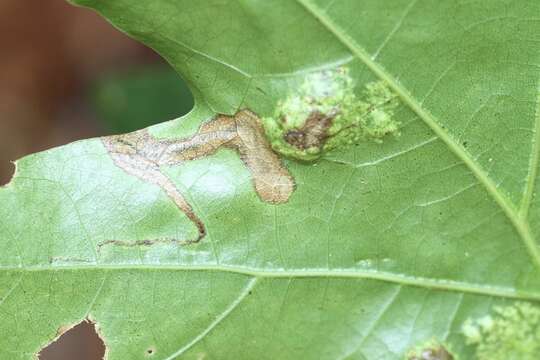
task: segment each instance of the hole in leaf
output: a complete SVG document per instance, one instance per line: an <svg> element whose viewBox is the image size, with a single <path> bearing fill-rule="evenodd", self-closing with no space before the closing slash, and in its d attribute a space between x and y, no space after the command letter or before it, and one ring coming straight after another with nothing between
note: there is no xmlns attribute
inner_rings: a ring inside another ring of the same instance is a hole
<svg viewBox="0 0 540 360"><path fill-rule="evenodd" d="M39 360L66 360L70 359L85 360L103 360L105 353L105 346L103 341L98 334L96 330L95 324L88 320L85 320L72 328L62 327L58 330L60 337L40 351L38 356Z"/></svg>
<svg viewBox="0 0 540 360"><path fill-rule="evenodd" d="M16 170L16 166L14 162L10 162L4 170L5 171L0 171L0 187L2 187L8 185L15 174Z"/></svg>
<svg viewBox="0 0 540 360"><path fill-rule="evenodd" d="M153 347L151 347L147 349L146 352L146 356L152 356L156 353L156 349Z"/></svg>

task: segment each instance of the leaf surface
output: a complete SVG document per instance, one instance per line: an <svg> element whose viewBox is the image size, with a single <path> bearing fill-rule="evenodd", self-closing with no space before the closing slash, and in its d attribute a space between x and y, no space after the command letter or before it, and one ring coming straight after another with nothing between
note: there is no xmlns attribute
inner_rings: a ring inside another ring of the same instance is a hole
<svg viewBox="0 0 540 360"><path fill-rule="evenodd" d="M400 137L385 139L382 144L367 141L330 152L311 164L281 158L280 162L296 185L289 199L280 203L265 202L253 181L255 176L240 148L222 146L193 160L165 164L160 157L152 176L140 175L121 144L107 146L99 139L82 141L20 159L15 179L0 191L0 358L27 359L55 336L59 327L89 318L97 322L110 359L144 359L150 348L154 359L402 359L409 349L435 338L464 359L472 358L475 348L466 344L461 329L466 319L484 316L496 305L540 301L540 212L538 171L540 154L539 65L540 3L535 1L443 2L432 0L400 1L283 1L77 0L78 4L94 8L118 28L158 51L190 83L197 106L188 116L152 127L143 135L162 145L177 139L196 139L216 116L247 109L261 117L271 116L277 104L302 84L308 74L346 66L360 91L363 84L382 80L401 100L395 115L401 124ZM199 243L184 245L202 232L172 198L175 187L207 231Z"/></svg>

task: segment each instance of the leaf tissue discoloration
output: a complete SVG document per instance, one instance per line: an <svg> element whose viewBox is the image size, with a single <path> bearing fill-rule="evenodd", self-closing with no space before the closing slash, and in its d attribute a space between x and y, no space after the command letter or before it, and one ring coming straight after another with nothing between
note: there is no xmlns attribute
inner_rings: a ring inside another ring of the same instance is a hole
<svg viewBox="0 0 540 360"><path fill-rule="evenodd" d="M222 148L232 149L237 152L251 174L256 192L263 201L273 204L280 204L286 202L294 190L294 183L293 179L278 157L272 150L265 136L261 122L257 115L248 110L242 110L233 116L219 115L201 126L197 133L190 138L174 139L156 139L146 129L128 134L103 138L102 141L115 164L129 174L149 183L159 186L176 205L191 221L198 228L198 237L187 243L199 242L206 234L205 225L195 213L192 207L172 180L161 171L160 166L170 166L210 156Z"/></svg>
<svg viewBox="0 0 540 360"><path fill-rule="evenodd" d="M383 81L372 82L365 85L361 95L356 94L355 85L346 68L309 73L300 88L290 93L288 97L278 103L274 115L263 119L265 129L274 150L286 156L307 161L315 160L326 151L356 143L363 140L371 140L380 143L387 134L399 135L399 122L394 119L394 110L399 104L397 97Z"/></svg>
<svg viewBox="0 0 540 360"><path fill-rule="evenodd" d="M159 238L155 239L148 239L132 241L128 241L112 239L106 240L102 242L98 243L98 252L100 252L103 247L108 245L112 245L129 248L133 247L144 246L150 246L158 244L173 244L186 245L194 242L193 240L189 241L181 241L177 239L173 238Z"/></svg>
<svg viewBox="0 0 540 360"><path fill-rule="evenodd" d="M332 121L337 113L324 114L315 110L308 117L304 124L300 128L289 130L284 134L284 140L289 144L301 150L305 150L313 148L321 148L326 140L328 130L332 124Z"/></svg>
<svg viewBox="0 0 540 360"><path fill-rule="evenodd" d="M405 358L407 360L455 360L455 358L446 347L434 340L431 340L423 345L416 348L408 352Z"/></svg>

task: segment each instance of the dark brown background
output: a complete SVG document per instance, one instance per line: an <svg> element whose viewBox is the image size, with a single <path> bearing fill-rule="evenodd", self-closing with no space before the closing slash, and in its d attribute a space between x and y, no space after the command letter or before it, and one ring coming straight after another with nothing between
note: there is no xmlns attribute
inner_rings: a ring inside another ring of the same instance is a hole
<svg viewBox="0 0 540 360"><path fill-rule="evenodd" d="M105 134L104 126L96 121L94 113L84 98L85 90L91 80L103 72L143 64L162 62L153 52L123 35L98 16L88 10L74 7L61 0L0 0L0 184L8 183L14 169L10 162L27 154L80 139ZM74 360L101 359L104 350L89 323L83 323L63 336L59 342L42 351L40 360Z"/></svg>
<svg viewBox="0 0 540 360"><path fill-rule="evenodd" d="M97 15L88 10L71 6L63 0L0 0L0 183L7 182L13 169L9 162L29 153L35 152L75 140L104 134L104 130L94 118L91 109L87 108L82 96L89 81L104 72L144 63L162 61L153 52L125 36Z"/></svg>

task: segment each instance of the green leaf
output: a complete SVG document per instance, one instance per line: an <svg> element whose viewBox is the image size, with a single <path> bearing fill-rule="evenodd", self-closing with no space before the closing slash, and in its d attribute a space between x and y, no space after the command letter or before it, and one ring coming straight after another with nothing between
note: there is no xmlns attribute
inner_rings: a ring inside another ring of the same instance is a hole
<svg viewBox="0 0 540 360"><path fill-rule="evenodd" d="M281 359L417 359L418 347L434 343L433 352L470 359L490 348L466 341L463 328L499 308L510 309L518 302L536 307L540 299L540 211L538 171L540 154L540 41L539 2L530 0L450 1L336 1L284 0L280 1L78 0L78 4L94 8L121 30L160 52L191 86L197 106L189 115L128 136L83 141L27 157L17 162L17 175L0 193L0 358L27 359L56 336L58 328L89 318L96 322L107 347L108 359ZM368 105L358 123L370 114L368 87L382 83L400 102L383 116L399 123L399 136L385 136L382 143L359 137L354 146L339 146L312 162L301 162L270 153L257 118L271 118L288 99L292 99L311 74L346 69L353 82L355 99ZM508 340L519 348L522 337Z"/></svg>

